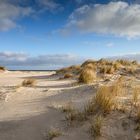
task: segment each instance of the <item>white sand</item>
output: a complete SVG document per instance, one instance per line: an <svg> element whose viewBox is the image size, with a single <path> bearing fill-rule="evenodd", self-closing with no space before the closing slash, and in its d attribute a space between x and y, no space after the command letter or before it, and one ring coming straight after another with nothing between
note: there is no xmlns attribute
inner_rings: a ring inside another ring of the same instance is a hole
<svg viewBox="0 0 140 140"><path fill-rule="evenodd" d="M93 87L89 86L84 86L80 87L74 86L71 84L76 81L72 80L58 80L56 76L48 77L50 75L54 73L50 72L7 72L0 74L0 90L1 94L6 94L6 100L0 100L0 140L41 140L45 139L45 132L52 127L56 127L64 129L64 115L59 108L64 105L70 103L78 107L85 104L88 100L94 94ZM15 86L20 85L23 80L29 77L37 79L37 85L34 87L25 87L15 88ZM80 136L84 140L83 135L88 135L86 133Z"/></svg>
<svg viewBox="0 0 140 140"><path fill-rule="evenodd" d="M52 128L62 130L63 135L53 139L56 140L89 140L93 139L88 132L89 126L89 121L82 124L68 127L65 121L65 115L60 108L65 105L70 104L76 108L82 109L89 100L95 95L96 91L95 86L91 85L84 85L78 86L74 84L75 80L59 80L59 77L51 75L55 72L6 72L4 73L0 73L0 140L47 140L46 137L47 131ZM127 115L121 113L115 112L106 117L102 129L102 136L97 139L100 140L139 140L134 138L138 135L134 132L135 124L133 120L129 119ZM20 85L25 78L34 78L38 81L35 87L24 87L16 88L16 86ZM111 77L115 79L117 77Z"/></svg>

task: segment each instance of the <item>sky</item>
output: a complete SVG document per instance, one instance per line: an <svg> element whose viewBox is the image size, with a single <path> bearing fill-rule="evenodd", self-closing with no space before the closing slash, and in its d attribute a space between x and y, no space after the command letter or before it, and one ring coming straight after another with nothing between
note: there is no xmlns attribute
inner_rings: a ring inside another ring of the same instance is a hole
<svg viewBox="0 0 140 140"><path fill-rule="evenodd" d="M115 0L0 0L0 65L6 66L9 69L37 69L39 70L54 69L74 64L78 64L88 59L99 59L105 57L109 57L121 55L134 54L140 54L140 0L125 0L121 1Z"/></svg>

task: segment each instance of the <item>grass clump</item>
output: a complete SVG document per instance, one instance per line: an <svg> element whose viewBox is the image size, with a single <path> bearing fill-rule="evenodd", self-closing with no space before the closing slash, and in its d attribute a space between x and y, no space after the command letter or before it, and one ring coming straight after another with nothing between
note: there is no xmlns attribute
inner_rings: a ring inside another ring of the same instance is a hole
<svg viewBox="0 0 140 140"><path fill-rule="evenodd" d="M77 120L77 117L78 113L74 110L72 111L67 114L66 113L65 120L68 121L70 123L71 123L76 120Z"/></svg>
<svg viewBox="0 0 140 140"><path fill-rule="evenodd" d="M90 114L94 114L99 112L99 113L103 114L107 114L111 112L113 109L115 105L114 97L112 93L112 88L109 86L103 86L99 88L96 94L93 98L88 104L85 109L85 112L90 115Z"/></svg>
<svg viewBox="0 0 140 140"><path fill-rule="evenodd" d="M0 67L0 71L5 71L7 69L5 67L1 66Z"/></svg>
<svg viewBox="0 0 140 140"><path fill-rule="evenodd" d="M72 74L68 73L67 72L64 76L64 79L72 78L74 76Z"/></svg>
<svg viewBox="0 0 140 140"><path fill-rule="evenodd" d="M80 74L79 78L79 82L81 83L85 83L88 84L93 82L96 78L96 71L94 66L90 64L89 64L85 66Z"/></svg>
<svg viewBox="0 0 140 140"><path fill-rule="evenodd" d="M87 117L83 111L81 112L78 110L74 108L69 104L67 105L63 107L62 106L62 110L65 114L66 112L65 119L68 123L70 125L75 121L80 122L81 120L81 122L87 119Z"/></svg>
<svg viewBox="0 0 140 140"><path fill-rule="evenodd" d="M71 103L68 104L64 106L63 105L61 109L63 113L70 113L74 111L74 108L69 104Z"/></svg>
<svg viewBox="0 0 140 140"><path fill-rule="evenodd" d="M49 130L46 137L47 137L46 140L53 140L53 139L62 135L61 131L57 129L53 129Z"/></svg>
<svg viewBox="0 0 140 140"><path fill-rule="evenodd" d="M98 62L98 65L107 65L111 63L109 60L103 58L99 60L98 60L97 64Z"/></svg>
<svg viewBox="0 0 140 140"><path fill-rule="evenodd" d="M124 76L122 76L118 78L111 87L112 88L112 92L111 90L113 96L120 96L125 95L128 89L126 84L126 80Z"/></svg>
<svg viewBox="0 0 140 140"><path fill-rule="evenodd" d="M115 68L112 66L106 66L106 65L100 68L100 73L107 74L113 74L115 72Z"/></svg>
<svg viewBox="0 0 140 140"><path fill-rule="evenodd" d="M84 67L89 64L94 65L97 63L95 60L90 60L90 59L86 61L80 66L83 67Z"/></svg>
<svg viewBox="0 0 140 140"><path fill-rule="evenodd" d="M124 59L119 59L115 61L117 62L124 66L129 66L133 63L132 62Z"/></svg>
<svg viewBox="0 0 140 140"><path fill-rule="evenodd" d="M136 122L140 124L140 108L137 108L136 115Z"/></svg>
<svg viewBox="0 0 140 140"><path fill-rule="evenodd" d="M139 97L139 93L140 89L136 87L133 89L132 100L133 104L136 105L138 101Z"/></svg>
<svg viewBox="0 0 140 140"><path fill-rule="evenodd" d="M85 112L81 112L77 110L74 110L72 111L67 114L66 113L65 119L68 123L70 125L74 123L72 122L82 122L86 120L87 120L87 114L86 116Z"/></svg>
<svg viewBox="0 0 140 140"><path fill-rule="evenodd" d="M26 79L22 82L22 86L26 86L24 87L29 86L35 86L36 82L36 80L34 79Z"/></svg>
<svg viewBox="0 0 140 140"><path fill-rule="evenodd" d="M138 65L138 63L135 59L134 61L132 61L133 66L134 65Z"/></svg>
<svg viewBox="0 0 140 140"><path fill-rule="evenodd" d="M109 74L113 74L115 71L114 67L112 66L111 66L107 68L107 73Z"/></svg>
<svg viewBox="0 0 140 140"><path fill-rule="evenodd" d="M81 66L79 65L74 65L69 67L63 68L61 69L56 71L56 74L63 74L64 75L68 73L74 74L78 74L80 72L81 68Z"/></svg>
<svg viewBox="0 0 140 140"><path fill-rule="evenodd" d="M114 61L113 66L115 70L119 70L122 66L119 62Z"/></svg>
<svg viewBox="0 0 140 140"><path fill-rule="evenodd" d="M101 135L101 129L103 121L103 118L100 116L95 117L93 120L92 118L91 125L89 131L92 137L96 138L97 137Z"/></svg>
<svg viewBox="0 0 140 140"><path fill-rule="evenodd" d="M129 67L125 67L124 69L127 74L135 74L136 70L136 67L135 66L131 66Z"/></svg>

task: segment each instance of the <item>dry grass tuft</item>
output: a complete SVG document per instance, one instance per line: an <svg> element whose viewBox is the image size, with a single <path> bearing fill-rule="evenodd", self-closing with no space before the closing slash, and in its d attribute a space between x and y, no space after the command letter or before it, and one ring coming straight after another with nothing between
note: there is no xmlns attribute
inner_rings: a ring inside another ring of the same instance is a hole
<svg viewBox="0 0 140 140"><path fill-rule="evenodd" d="M71 105L70 103L64 106L63 105L61 109L63 113L70 113L74 111L75 110Z"/></svg>
<svg viewBox="0 0 140 140"><path fill-rule="evenodd" d="M138 108L136 115L136 120L139 124L140 122L140 108Z"/></svg>
<svg viewBox="0 0 140 140"><path fill-rule="evenodd" d="M89 64L85 66L82 71L79 77L79 82L88 84L93 82L96 78L96 71L94 66L90 64Z"/></svg>
<svg viewBox="0 0 140 140"><path fill-rule="evenodd" d="M72 110L74 111L68 112L68 114L66 114L65 119L68 123L69 121L69 124L72 124L72 122L77 120L78 114L76 110Z"/></svg>
<svg viewBox="0 0 140 140"><path fill-rule="evenodd" d="M97 137L101 135L101 129L103 121L103 118L100 116L95 117L93 120L92 118L91 125L89 131L92 137L96 138Z"/></svg>
<svg viewBox="0 0 140 140"><path fill-rule="evenodd" d="M115 71L114 67L112 66L108 67L107 68L107 74L113 74Z"/></svg>
<svg viewBox="0 0 140 140"><path fill-rule="evenodd" d="M119 62L114 61L113 66L115 70L119 70L122 66Z"/></svg>
<svg viewBox="0 0 140 140"><path fill-rule="evenodd" d="M0 67L0 71L5 71L7 69L5 67L1 66Z"/></svg>
<svg viewBox="0 0 140 140"><path fill-rule="evenodd" d="M97 63L95 60L88 60L84 62L81 66L82 67L84 67L89 64L94 65Z"/></svg>
<svg viewBox="0 0 140 140"><path fill-rule="evenodd" d="M74 124L72 123L76 121L77 122L82 122L86 120L87 120L87 114L86 116L85 112L81 112L77 110L74 110L72 111L67 114L66 113L65 119L68 123L69 125Z"/></svg>
<svg viewBox="0 0 140 140"><path fill-rule="evenodd" d="M36 80L34 79L26 79L22 82L22 86L26 86L24 87L29 86L35 86L36 82Z"/></svg>
<svg viewBox="0 0 140 140"><path fill-rule="evenodd" d="M46 140L51 140L62 135L62 132L60 130L56 129L51 129L53 130L49 130L46 137Z"/></svg>
<svg viewBox="0 0 140 140"><path fill-rule="evenodd" d="M117 62L124 66L129 66L133 63L132 62L127 60L121 59L115 61Z"/></svg>
<svg viewBox="0 0 140 140"><path fill-rule="evenodd" d="M112 95L116 96L120 96L125 95L128 89L126 85L126 81L125 77L122 76L116 80L112 86Z"/></svg>
<svg viewBox="0 0 140 140"><path fill-rule="evenodd" d="M89 69L96 70L96 69L95 65L94 65L90 63L86 65L82 68L84 68L87 69L85 68Z"/></svg>
<svg viewBox="0 0 140 140"><path fill-rule="evenodd" d="M73 74L67 73L64 75L64 79L72 78L73 76Z"/></svg>
<svg viewBox="0 0 140 140"><path fill-rule="evenodd" d="M103 66L100 68L100 73L107 74L113 74L115 72L115 68L112 66L105 66L107 65Z"/></svg>
<svg viewBox="0 0 140 140"><path fill-rule="evenodd" d="M81 66L79 65L74 65L69 67L63 68L61 69L56 71L56 74L63 74L63 75L67 73L76 74L78 74L81 70Z"/></svg>
<svg viewBox="0 0 140 140"><path fill-rule="evenodd" d="M97 62L99 66L100 65L107 65L111 63L112 62L106 59L102 59L104 58L101 59Z"/></svg>
<svg viewBox="0 0 140 140"><path fill-rule="evenodd" d="M137 103L139 98L139 94L140 88L136 87L133 89L132 100L132 102L135 106Z"/></svg>
<svg viewBox="0 0 140 140"><path fill-rule="evenodd" d="M126 105L123 103L122 104L118 104L116 109L120 112L122 113L126 113L127 109Z"/></svg>
<svg viewBox="0 0 140 140"><path fill-rule="evenodd" d="M136 70L136 67L135 66L131 66L129 67L125 67L124 69L127 74L135 74Z"/></svg>
<svg viewBox="0 0 140 140"><path fill-rule="evenodd" d="M132 61L133 66L134 65L138 65L138 63L135 59L134 61Z"/></svg>
<svg viewBox="0 0 140 140"><path fill-rule="evenodd" d="M68 123L70 125L75 121L80 122L85 121L87 118L86 114L84 112L80 112L80 111L74 108L69 104L66 106L62 107L62 110L65 114L66 112L65 119Z"/></svg>
<svg viewBox="0 0 140 140"><path fill-rule="evenodd" d="M114 95L112 93L112 88L109 86L103 86L99 88L96 94L93 98L88 104L85 109L86 114L90 114L89 115L91 114L98 113L98 112L103 114L107 114L114 109L115 105Z"/></svg>

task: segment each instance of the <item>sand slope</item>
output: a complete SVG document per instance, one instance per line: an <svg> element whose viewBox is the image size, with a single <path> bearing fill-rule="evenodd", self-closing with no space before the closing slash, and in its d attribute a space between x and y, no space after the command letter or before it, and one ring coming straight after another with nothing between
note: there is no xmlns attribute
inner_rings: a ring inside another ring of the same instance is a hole
<svg viewBox="0 0 140 140"><path fill-rule="evenodd" d="M10 73L0 74L0 88L2 93L6 95L6 99L0 101L0 140L41 140L46 139L45 137L47 130L51 128L51 127L56 128L64 129L65 127L64 119L64 115L59 108L64 105L70 102L76 106L84 105L93 94L93 86L87 86L79 87L71 85L75 81L71 80L58 80L56 76L51 78L47 77L52 73L45 72L47 73L31 72L8 72ZM37 79L37 83L36 87L25 87L15 88L15 86L21 84L22 80L29 77L35 78ZM81 134L83 140L86 140ZM77 139L77 135L76 137L71 139ZM84 92L88 90L88 93ZM85 135L86 137L86 132Z"/></svg>
<svg viewBox="0 0 140 140"><path fill-rule="evenodd" d="M8 72L0 74L0 140L47 140L46 136L49 129L60 129L63 135L53 139L56 140L89 140L93 139L88 132L90 124L90 121L81 122L81 124L77 123L71 126L68 126L65 120L65 113L62 112L61 107L70 104L75 108L81 110L87 103L95 94L98 86L99 85L105 84L100 81L92 85L79 85L75 84L75 80L59 80L59 77L55 76L53 72ZM105 117L104 123L101 129L102 134L103 135L96 139L101 140L139 140L139 132L135 132L136 125L134 119L129 118L127 114L115 111ZM18 87L25 78L34 78L38 81L35 87ZM119 76L115 75L110 77L110 83ZM139 77L136 77L134 85L139 85ZM128 97L123 97L126 98L132 97L129 94Z"/></svg>

